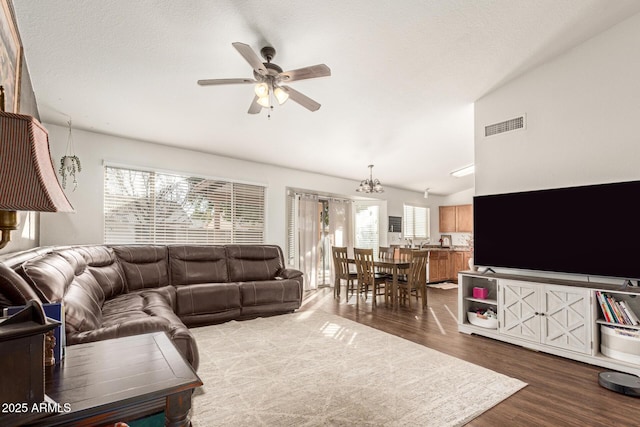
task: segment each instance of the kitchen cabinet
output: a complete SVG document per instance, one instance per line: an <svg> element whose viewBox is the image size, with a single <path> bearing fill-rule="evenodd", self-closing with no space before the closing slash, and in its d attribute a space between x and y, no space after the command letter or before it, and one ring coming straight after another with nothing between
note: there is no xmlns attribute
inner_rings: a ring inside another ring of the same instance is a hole
<svg viewBox="0 0 640 427"><path fill-rule="evenodd" d="M446 232L456 232L456 206L439 206L439 230L441 233Z"/></svg>
<svg viewBox="0 0 640 427"><path fill-rule="evenodd" d="M450 256L450 264L449 279L457 281L459 272L464 271L470 269L468 264L471 257L471 251L451 251Z"/></svg>
<svg viewBox="0 0 640 427"><path fill-rule="evenodd" d="M444 250L437 250L435 251L430 251L429 258L429 281L430 283L448 280L450 276L450 251Z"/></svg>
<svg viewBox="0 0 640 427"><path fill-rule="evenodd" d="M473 207L470 203L466 205L442 206L439 207L439 229L440 233L451 232L465 232L469 233L473 232Z"/></svg>

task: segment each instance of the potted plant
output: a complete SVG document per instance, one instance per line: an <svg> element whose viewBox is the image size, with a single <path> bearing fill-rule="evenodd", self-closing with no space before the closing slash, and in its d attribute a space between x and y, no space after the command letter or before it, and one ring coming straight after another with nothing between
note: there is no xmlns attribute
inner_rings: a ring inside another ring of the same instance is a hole
<svg viewBox="0 0 640 427"><path fill-rule="evenodd" d="M62 178L62 187L66 189L66 183L69 176L73 177L74 192L77 186L77 181L76 174L81 172L81 164L79 158L75 155L66 155L61 158L60 165L59 173Z"/></svg>

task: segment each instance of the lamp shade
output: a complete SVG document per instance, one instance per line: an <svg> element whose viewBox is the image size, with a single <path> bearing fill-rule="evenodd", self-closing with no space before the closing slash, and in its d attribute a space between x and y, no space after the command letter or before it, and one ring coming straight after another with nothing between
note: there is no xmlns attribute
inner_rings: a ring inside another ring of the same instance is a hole
<svg viewBox="0 0 640 427"><path fill-rule="evenodd" d="M34 118L30 116L4 112L0 112L0 210L17 211L72 212L73 208L67 198L58 181L50 156L48 134L45 128Z"/></svg>

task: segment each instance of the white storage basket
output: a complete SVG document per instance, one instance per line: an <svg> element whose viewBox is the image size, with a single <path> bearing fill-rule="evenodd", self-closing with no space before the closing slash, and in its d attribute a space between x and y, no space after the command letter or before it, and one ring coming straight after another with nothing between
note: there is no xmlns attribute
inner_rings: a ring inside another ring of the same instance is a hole
<svg viewBox="0 0 640 427"><path fill-rule="evenodd" d="M602 354L611 358L637 364L640 364L640 331L632 329L626 329L601 325L600 331L601 331L600 349Z"/></svg>

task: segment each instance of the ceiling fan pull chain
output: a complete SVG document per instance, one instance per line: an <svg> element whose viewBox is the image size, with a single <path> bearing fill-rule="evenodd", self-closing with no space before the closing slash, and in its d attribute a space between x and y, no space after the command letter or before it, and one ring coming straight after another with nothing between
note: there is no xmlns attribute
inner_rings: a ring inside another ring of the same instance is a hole
<svg viewBox="0 0 640 427"><path fill-rule="evenodd" d="M271 116L271 111L273 110L273 106L272 104L269 108L268 116L268 120L270 120Z"/></svg>

